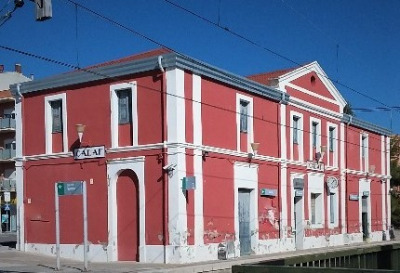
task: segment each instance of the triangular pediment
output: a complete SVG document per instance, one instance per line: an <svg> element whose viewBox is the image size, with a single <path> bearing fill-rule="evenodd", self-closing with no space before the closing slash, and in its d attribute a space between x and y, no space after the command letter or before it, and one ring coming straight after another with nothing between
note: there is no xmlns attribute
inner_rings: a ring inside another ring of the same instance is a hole
<svg viewBox="0 0 400 273"><path fill-rule="evenodd" d="M276 79L280 90L288 93L292 99L300 101L304 103L323 107L332 111L342 113L346 103L343 97L335 86L317 62L313 62L298 68L294 69L280 76Z"/></svg>

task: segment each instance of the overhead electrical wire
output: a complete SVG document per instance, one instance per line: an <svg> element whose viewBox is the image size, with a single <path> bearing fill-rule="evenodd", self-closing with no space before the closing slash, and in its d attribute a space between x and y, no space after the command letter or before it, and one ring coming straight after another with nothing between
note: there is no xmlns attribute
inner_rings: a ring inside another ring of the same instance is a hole
<svg viewBox="0 0 400 273"><path fill-rule="evenodd" d="M90 68L81 68L71 64L61 61L39 55L6 46L0 44L0 49L2 49L20 54L58 65L92 74L100 77L103 79L112 79L122 81L127 81L120 77L112 76L94 71ZM234 114L240 114L236 111L231 109L218 106L200 101L197 101L191 98L187 98L183 96L180 96L166 92L165 93L166 95L202 104L204 106L212 107L219 110L230 112ZM267 120L263 117L258 117L254 115L247 115L256 120L272 124L276 126L284 126L287 128L293 129L294 128L287 124L283 125L282 123L272 120ZM346 143L357 147L361 147L361 143L355 143L345 140L341 140L337 138L333 138L340 142ZM158 92L162 92L162 90L157 89L142 85L139 84L137 85L148 90ZM304 129L304 125L302 129L298 128L298 131L306 133L311 133L311 131ZM371 151L375 151L382 152L380 149L370 148ZM327 138L327 135L322 134L318 134L318 136ZM319 114L314 115L323 118L327 118ZM376 137L377 141L381 139L380 137ZM375 138L370 136L371 139Z"/></svg>
<svg viewBox="0 0 400 273"><path fill-rule="evenodd" d="M289 62L300 67L304 66L298 62L297 62L292 59L281 54L276 51L266 47L237 32L233 31L227 27L223 27L218 22L218 24L188 9L169 0L162 0L165 2L202 20L208 23L229 33L234 36L270 53L279 57ZM323 77L344 87L351 91L371 100L384 106L389 107L385 103L378 100L345 84L329 77L329 76L319 73L316 74ZM70 1L72 0L67 0Z"/></svg>

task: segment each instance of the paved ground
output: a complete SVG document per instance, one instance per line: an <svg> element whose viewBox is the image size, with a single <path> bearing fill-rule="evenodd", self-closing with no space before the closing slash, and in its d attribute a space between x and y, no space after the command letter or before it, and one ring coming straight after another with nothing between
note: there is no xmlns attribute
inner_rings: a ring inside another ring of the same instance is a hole
<svg viewBox="0 0 400 273"><path fill-rule="evenodd" d="M249 263L254 263L262 261L283 258L283 257L296 256L300 254L306 254L336 251L340 249L362 248L366 244L359 244L357 245L344 246L333 248L328 248L316 249L265 255L250 256L224 261L216 261L183 265L148 264L129 262L97 263L90 263L88 269L92 272L113 272L124 273L147 272L172 272L176 273L197 272L210 272L227 273L231 272L230 268L234 265ZM15 250L15 234L0 234L0 272L9 273L19 272L23 273L32 272L37 273L56 272L56 258L22 252ZM83 262L61 259L61 270L57 272L82 272L84 267ZM400 231L395 232L396 237L394 241L382 243L368 243L368 245L374 244L375 245L397 243L400 237Z"/></svg>

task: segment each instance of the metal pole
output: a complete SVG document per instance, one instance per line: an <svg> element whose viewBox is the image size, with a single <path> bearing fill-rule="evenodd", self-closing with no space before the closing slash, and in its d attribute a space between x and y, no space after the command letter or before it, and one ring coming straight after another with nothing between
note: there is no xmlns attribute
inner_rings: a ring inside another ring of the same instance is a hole
<svg viewBox="0 0 400 273"><path fill-rule="evenodd" d="M55 205L56 223L56 253L57 261L56 270L60 270L60 231L60 227L59 220L60 222L59 215L59 204L58 187L58 183L55 183Z"/></svg>
<svg viewBox="0 0 400 273"><path fill-rule="evenodd" d="M88 263L87 259L88 245L88 238L87 212L87 196L86 181L82 181L83 193L83 221L84 241L84 271L88 271Z"/></svg>

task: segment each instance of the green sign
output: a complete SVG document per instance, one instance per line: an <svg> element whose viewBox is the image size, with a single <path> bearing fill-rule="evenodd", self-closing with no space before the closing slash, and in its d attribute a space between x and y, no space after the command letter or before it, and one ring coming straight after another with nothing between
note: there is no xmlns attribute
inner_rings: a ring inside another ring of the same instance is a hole
<svg viewBox="0 0 400 273"><path fill-rule="evenodd" d="M57 185L57 192L59 196L76 195L81 195L83 192L82 182L80 181L76 182L58 182Z"/></svg>

